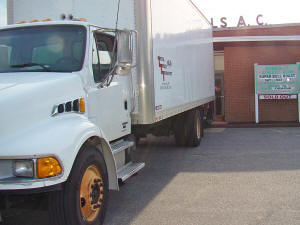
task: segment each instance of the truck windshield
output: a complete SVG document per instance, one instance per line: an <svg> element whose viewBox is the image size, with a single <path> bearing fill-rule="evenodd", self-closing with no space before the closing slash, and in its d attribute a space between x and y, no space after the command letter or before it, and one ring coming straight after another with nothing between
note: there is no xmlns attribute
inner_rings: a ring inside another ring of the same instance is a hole
<svg viewBox="0 0 300 225"><path fill-rule="evenodd" d="M38 72L42 71L53 72L72 72L81 70L84 58L86 34L86 30L83 26L71 25L55 25L53 26L39 26L16 28L12 29L0 30L0 73L13 72L30 72L34 71Z"/></svg>

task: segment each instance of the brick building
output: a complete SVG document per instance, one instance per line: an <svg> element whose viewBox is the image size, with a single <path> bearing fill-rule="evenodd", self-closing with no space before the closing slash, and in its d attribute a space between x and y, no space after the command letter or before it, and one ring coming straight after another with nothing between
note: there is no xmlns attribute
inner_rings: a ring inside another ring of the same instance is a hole
<svg viewBox="0 0 300 225"><path fill-rule="evenodd" d="M300 61L300 24L289 24L287 25L275 25L262 27L220 28L215 29L213 33L214 37L215 65L215 72L217 96L217 119L232 123L251 122L255 122L255 93L254 70L254 63L265 65L294 64ZM259 115L261 122L277 122L298 121L298 99L291 100L259 100Z"/></svg>

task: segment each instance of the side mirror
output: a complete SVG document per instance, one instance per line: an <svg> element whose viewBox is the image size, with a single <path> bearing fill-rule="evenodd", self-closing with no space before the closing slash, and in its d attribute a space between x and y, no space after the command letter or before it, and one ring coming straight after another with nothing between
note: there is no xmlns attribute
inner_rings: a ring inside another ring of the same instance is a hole
<svg viewBox="0 0 300 225"><path fill-rule="evenodd" d="M131 72L131 65L129 64L118 65L120 64L116 65L115 69L115 73L119 75L125 75Z"/></svg>
<svg viewBox="0 0 300 225"><path fill-rule="evenodd" d="M133 56L132 51L132 31L128 30L118 30L116 33L117 41L118 45L117 46L117 54L116 73L120 75L122 75L130 73L132 64L132 60Z"/></svg>

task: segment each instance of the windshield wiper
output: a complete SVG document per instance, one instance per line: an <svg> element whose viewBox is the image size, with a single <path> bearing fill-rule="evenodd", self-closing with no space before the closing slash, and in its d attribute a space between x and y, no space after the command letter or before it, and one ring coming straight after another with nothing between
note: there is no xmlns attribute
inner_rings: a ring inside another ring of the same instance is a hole
<svg viewBox="0 0 300 225"><path fill-rule="evenodd" d="M47 67L45 65L31 62L32 63L19 64L11 65L12 68L21 68L28 67L39 66L45 70L45 71L50 72L51 70Z"/></svg>

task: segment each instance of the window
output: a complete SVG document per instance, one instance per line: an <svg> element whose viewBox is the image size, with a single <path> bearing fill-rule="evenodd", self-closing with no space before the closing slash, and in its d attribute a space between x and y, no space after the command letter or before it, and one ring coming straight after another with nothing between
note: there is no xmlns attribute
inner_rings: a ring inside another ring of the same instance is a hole
<svg viewBox="0 0 300 225"><path fill-rule="evenodd" d="M55 64L57 60L58 59L62 57L63 57L63 52L61 51L62 47L63 46L59 43L55 44L40 46L33 48L32 58L32 62L40 64L50 64L48 65Z"/></svg>
<svg viewBox="0 0 300 225"><path fill-rule="evenodd" d="M94 81L97 83L103 82L107 76L107 75L113 67L115 63L115 54L113 53L114 37L106 34L100 33L96 33L95 35L95 39L93 47L93 63L92 68L93 66Z"/></svg>
<svg viewBox="0 0 300 225"><path fill-rule="evenodd" d="M69 72L81 70L84 59L86 36L86 30L84 26L70 25L54 25L52 26L37 26L17 28L7 29L0 31L0 73L33 71L38 72L44 71L51 72Z"/></svg>

